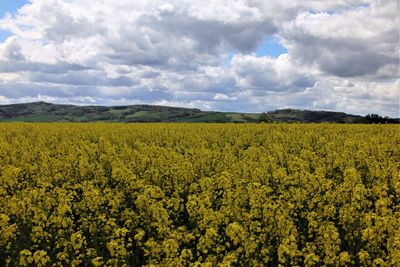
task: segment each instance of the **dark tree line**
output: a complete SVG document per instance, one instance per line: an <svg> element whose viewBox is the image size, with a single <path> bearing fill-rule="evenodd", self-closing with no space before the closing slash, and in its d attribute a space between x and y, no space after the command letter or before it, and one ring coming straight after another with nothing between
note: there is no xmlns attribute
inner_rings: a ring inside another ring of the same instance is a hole
<svg viewBox="0 0 400 267"><path fill-rule="evenodd" d="M388 116L382 117L376 114L369 114L364 117L365 118L365 122L368 123L386 124L389 123L399 123L399 120L397 119L389 118Z"/></svg>
<svg viewBox="0 0 400 267"><path fill-rule="evenodd" d="M280 110L278 114L277 111L268 113L264 112L260 114L258 120L261 122L272 122L276 121L285 122L323 122L346 123L354 123L377 124L396 124L400 123L400 118L391 118L387 116L383 117L376 114L369 114L364 117L345 114L346 113L320 111L322 112L312 111L307 111L285 110Z"/></svg>

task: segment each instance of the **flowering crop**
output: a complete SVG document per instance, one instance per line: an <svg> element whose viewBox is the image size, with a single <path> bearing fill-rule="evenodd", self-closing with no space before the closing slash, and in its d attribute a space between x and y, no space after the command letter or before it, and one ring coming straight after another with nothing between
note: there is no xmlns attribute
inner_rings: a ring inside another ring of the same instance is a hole
<svg viewBox="0 0 400 267"><path fill-rule="evenodd" d="M155 266L278 266L400 266L400 129L395 125L262 124L39 124L5 123L0 125L0 266Z"/></svg>

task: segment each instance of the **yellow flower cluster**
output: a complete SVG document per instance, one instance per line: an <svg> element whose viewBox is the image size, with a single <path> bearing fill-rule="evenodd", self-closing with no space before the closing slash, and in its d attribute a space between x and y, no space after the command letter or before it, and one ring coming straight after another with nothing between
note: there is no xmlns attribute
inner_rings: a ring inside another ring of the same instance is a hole
<svg viewBox="0 0 400 267"><path fill-rule="evenodd" d="M42 124L4 123L0 125L0 266L274 266L400 266L400 129L395 125L266 124Z"/></svg>

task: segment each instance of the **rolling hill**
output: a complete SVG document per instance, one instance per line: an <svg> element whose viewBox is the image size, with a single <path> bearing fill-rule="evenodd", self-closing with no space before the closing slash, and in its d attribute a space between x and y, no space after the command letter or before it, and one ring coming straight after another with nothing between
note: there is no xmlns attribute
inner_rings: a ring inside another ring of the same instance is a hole
<svg viewBox="0 0 400 267"><path fill-rule="evenodd" d="M127 122L125 123L134 122L237 122L237 123L266 121L267 122L313 122L318 123L322 122L341 123L360 123L367 122L365 117L338 112L298 110L294 109L285 109L262 113L242 113L228 112L204 111L196 109L162 106L148 105L108 106L80 106L48 103L44 102L34 102L28 103L4 105L0 105L0 121L46 122Z"/></svg>

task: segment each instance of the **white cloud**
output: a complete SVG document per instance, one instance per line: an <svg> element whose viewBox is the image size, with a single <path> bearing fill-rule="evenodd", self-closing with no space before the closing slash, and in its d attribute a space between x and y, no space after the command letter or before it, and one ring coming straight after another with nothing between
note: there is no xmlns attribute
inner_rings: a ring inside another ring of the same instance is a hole
<svg viewBox="0 0 400 267"><path fill-rule="evenodd" d="M13 15L8 15L0 20L0 28L11 32L12 36L0 44L0 103L5 103L39 99L47 99L53 102L113 104L144 103L187 106L208 109L243 111L262 111L285 107L338 110L361 114L374 112L384 115L398 116L399 86L399 36L396 0L328 0L324 1L254 0L205 0L197 1L181 0L117 1L105 0L93 2L88 0L32 0ZM266 35L275 35L289 51L277 58L259 57L253 53ZM225 55L234 53L232 60L227 64Z"/></svg>
<svg viewBox="0 0 400 267"><path fill-rule="evenodd" d="M284 54L275 59L268 57L257 57L254 55L242 55L234 56L232 60L232 68L235 73L237 83L240 87L252 89L264 92L275 91L286 92L304 90L304 89L313 85L313 79L299 69L292 65L287 54Z"/></svg>
<svg viewBox="0 0 400 267"><path fill-rule="evenodd" d="M371 1L371 5L348 9L335 13L318 13L302 12L294 20L285 22L281 32L284 43L288 46L292 59L300 64L316 65L323 72L341 77L347 77L368 76L372 78L378 78L382 75L398 79L399 67L398 57L399 49L398 14L392 11L396 9L396 1L391 0L387 1Z"/></svg>
<svg viewBox="0 0 400 267"><path fill-rule="evenodd" d="M230 97L224 94L218 93L214 96L214 98L212 99L217 100L222 100L233 101L237 100L237 97Z"/></svg>

